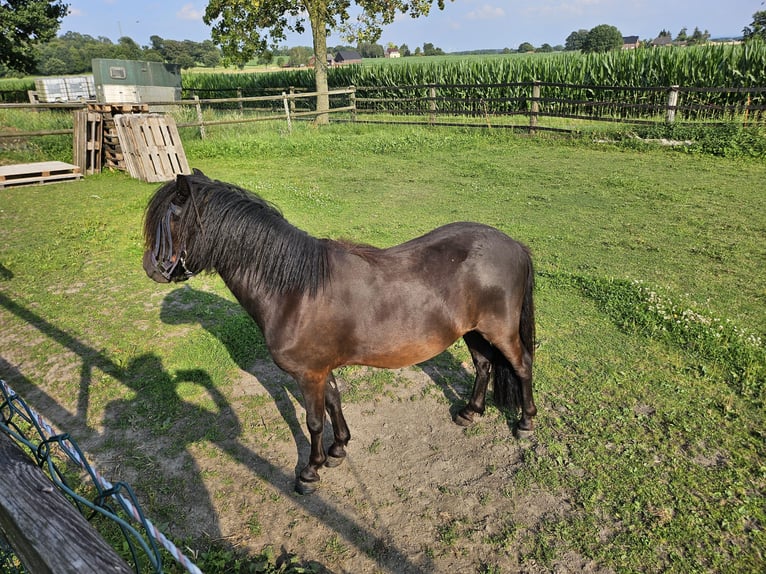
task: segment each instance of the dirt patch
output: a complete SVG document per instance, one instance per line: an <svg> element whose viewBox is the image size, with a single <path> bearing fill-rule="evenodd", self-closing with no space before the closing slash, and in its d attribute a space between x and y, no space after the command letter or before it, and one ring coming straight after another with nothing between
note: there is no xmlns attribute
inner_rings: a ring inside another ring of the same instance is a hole
<svg viewBox="0 0 766 574"><path fill-rule="evenodd" d="M344 404L345 414L352 433L347 460L339 468L323 469L321 486L312 496L297 495L293 490L296 471L307 460L309 445L295 383L269 362L259 362L227 388L225 406L204 389L187 400L189 410L170 431L173 443L160 437L138 436L136 426L126 429L121 451L132 452L134 476L127 477L124 462L120 470L124 477L140 482L150 459L162 467L155 472L166 486L157 490L155 486L151 512L159 514L174 539L215 540L240 550L258 552L267 546L319 563L329 572L556 572L598 571L582 558L568 554L546 565L537 564L534 539L541 523L571 512L567 497L536 489L521 491L513 484L525 450L536 447L535 442L516 440L506 420L496 409L467 431L452 423L448 396L465 388L435 385L431 377L444 368L433 366L395 371L380 397ZM376 374L365 368L352 374L355 378ZM329 446L332 430L325 430Z"/></svg>

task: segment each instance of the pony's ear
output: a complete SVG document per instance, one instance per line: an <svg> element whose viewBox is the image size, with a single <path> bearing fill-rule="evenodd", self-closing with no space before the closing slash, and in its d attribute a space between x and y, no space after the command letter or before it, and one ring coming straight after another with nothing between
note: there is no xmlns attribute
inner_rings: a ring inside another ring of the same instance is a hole
<svg viewBox="0 0 766 574"><path fill-rule="evenodd" d="M200 170L196 168L193 168L193 174L196 175L206 177L204 173Z"/></svg>
<svg viewBox="0 0 766 574"><path fill-rule="evenodd" d="M190 197L191 193L191 182L189 177L182 174L178 174L176 180L176 192L177 196L182 203L186 201Z"/></svg>

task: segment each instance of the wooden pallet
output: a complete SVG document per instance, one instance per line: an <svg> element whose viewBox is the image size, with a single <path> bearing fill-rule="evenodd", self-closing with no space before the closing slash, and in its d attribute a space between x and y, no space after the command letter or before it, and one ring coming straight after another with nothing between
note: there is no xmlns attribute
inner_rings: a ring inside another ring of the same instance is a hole
<svg viewBox="0 0 766 574"><path fill-rule="evenodd" d="M83 109L74 111L74 127L73 150L74 163L79 167L81 173L89 175L100 173L102 168L103 120L102 114Z"/></svg>
<svg viewBox="0 0 766 574"><path fill-rule="evenodd" d="M58 161L0 166L0 189L28 185L38 185L78 180L83 177L78 166Z"/></svg>
<svg viewBox="0 0 766 574"><path fill-rule="evenodd" d="M118 139L127 169L132 177L148 182L164 182L174 179L177 174L187 174L191 172L174 119L170 116L158 114L131 114L114 116Z"/></svg>

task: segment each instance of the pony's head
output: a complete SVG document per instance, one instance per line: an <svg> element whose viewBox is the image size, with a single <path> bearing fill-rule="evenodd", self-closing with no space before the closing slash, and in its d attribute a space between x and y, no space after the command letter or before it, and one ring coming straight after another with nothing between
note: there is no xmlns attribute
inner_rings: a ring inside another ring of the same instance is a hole
<svg viewBox="0 0 766 574"><path fill-rule="evenodd" d="M329 267L326 241L316 239L290 224L276 207L256 194L235 185L210 179L196 169L192 175L182 175L160 187L150 200L146 210L144 225L145 251L142 264L149 278L162 283L183 281L200 272L217 271L227 283L239 284L242 289L261 289L274 293L317 293L329 278Z"/></svg>
<svg viewBox="0 0 766 574"><path fill-rule="evenodd" d="M191 237L188 230L190 217L194 219L193 227L197 228L201 224L199 210L192 190L199 180L210 181L201 171L195 169L193 175L178 175L175 181L170 181L158 189L150 200L145 213L144 228L145 250L143 258L143 267L148 276L155 281L162 283L184 281L196 273L187 266L188 246Z"/></svg>

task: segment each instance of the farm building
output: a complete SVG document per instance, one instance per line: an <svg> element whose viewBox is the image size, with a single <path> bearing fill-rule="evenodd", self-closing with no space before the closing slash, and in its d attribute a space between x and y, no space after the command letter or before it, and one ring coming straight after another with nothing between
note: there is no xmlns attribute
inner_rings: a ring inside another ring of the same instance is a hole
<svg viewBox="0 0 766 574"><path fill-rule="evenodd" d="M362 56L358 52L354 51L339 51L336 55L334 59L334 64L337 65L356 64L362 62Z"/></svg>

